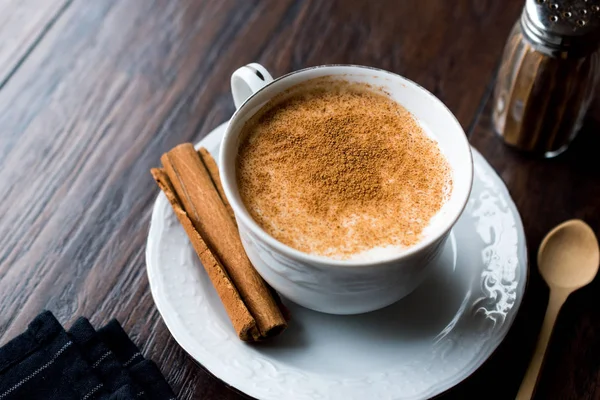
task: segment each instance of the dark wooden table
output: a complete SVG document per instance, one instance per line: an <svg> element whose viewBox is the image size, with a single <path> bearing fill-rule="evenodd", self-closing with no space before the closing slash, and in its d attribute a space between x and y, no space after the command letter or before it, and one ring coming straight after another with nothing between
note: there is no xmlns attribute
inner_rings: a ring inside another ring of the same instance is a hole
<svg viewBox="0 0 600 400"><path fill-rule="evenodd" d="M116 316L148 357L156 361L180 399L236 399L242 397L205 372L173 341L154 305L145 270L144 252L151 207L158 191L148 172L163 152L183 141L197 141L234 112L228 77L239 66L256 60L270 69L274 76L304 67L328 63L356 63L388 69L418 82L444 101L457 116L471 140L503 177L523 216L531 256L530 281L523 307L509 336L488 362L467 380L439 398L444 399L514 399L537 334L547 299L547 290L536 271L535 254L544 233L566 218L582 217L600 234L600 111L593 111L583 132L568 153L552 161L535 160L505 148L490 130L490 91L505 38L521 10L521 1L469 0L418 0L414 1L190 0L0 0L0 277L0 345L21 332L39 311L50 308L67 327L78 315L86 315L97 326ZM570 298L559 319L536 399L600 399L600 297L598 281Z"/></svg>

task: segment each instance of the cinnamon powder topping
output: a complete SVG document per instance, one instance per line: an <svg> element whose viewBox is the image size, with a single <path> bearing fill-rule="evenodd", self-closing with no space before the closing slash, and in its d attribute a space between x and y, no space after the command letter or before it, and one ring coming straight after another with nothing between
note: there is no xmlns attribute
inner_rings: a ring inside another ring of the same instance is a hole
<svg viewBox="0 0 600 400"><path fill-rule="evenodd" d="M322 78L296 86L270 101L244 125L237 163L237 179L241 197L250 214L263 229L277 240L303 252L341 259L346 259L374 248L391 246L408 247L417 243L431 219L441 208L451 190L451 168L435 142L429 138L409 112L382 92L364 84Z"/></svg>

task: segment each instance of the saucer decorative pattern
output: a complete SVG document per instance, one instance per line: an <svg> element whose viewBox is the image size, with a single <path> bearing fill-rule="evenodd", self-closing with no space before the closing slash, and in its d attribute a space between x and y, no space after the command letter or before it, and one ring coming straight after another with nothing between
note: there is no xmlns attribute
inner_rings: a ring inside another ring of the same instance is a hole
<svg viewBox="0 0 600 400"><path fill-rule="evenodd" d="M173 337L191 356L218 378L242 392L259 399L334 399L352 400L373 399L414 400L432 397L458 384L483 364L505 337L519 308L526 284L528 263L524 232L519 214L503 182L479 153L473 150L475 176L472 193L464 213L455 226L432 275L411 294L392 306L363 315L341 316L318 313L287 302L293 317L287 332L269 342L251 346L238 340L218 297L164 195L160 193L154 206L146 249L147 271L154 301ZM197 144L206 147L216 158L226 124L222 124Z"/></svg>

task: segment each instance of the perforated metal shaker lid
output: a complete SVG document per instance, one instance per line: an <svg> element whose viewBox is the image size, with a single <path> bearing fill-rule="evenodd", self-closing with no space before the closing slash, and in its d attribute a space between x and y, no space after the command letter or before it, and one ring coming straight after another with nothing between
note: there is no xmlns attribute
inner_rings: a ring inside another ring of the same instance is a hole
<svg viewBox="0 0 600 400"><path fill-rule="evenodd" d="M596 50L600 41L600 0L526 0L526 4L521 17L521 25L524 35L536 45L552 52L564 52L577 56L581 56Z"/></svg>

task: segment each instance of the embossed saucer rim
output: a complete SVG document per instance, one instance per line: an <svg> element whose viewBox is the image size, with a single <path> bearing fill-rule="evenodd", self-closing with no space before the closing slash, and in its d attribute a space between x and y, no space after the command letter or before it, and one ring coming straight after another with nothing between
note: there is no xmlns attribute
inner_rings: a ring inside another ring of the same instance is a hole
<svg viewBox="0 0 600 400"><path fill-rule="evenodd" d="M514 220L516 258L513 273L517 273L516 282L512 288L511 283L499 288L509 294L508 303L501 305L498 301L487 308L485 302L496 294L491 294L484 298L481 309L488 319L499 318L500 323L485 331L487 335L477 354L470 354L470 359L459 371L424 388L418 388L416 384L409 390L398 391L398 379L387 374L368 376L361 380L338 377L324 377L319 374L279 365L277 360L266 359L259 353L245 350L232 354L223 349L232 344L239 345L233 332L226 331L215 318L208 297L196 292L201 283L192 281L188 286L193 293L184 293L178 289L176 294L166 291L166 284L179 284L161 280L159 259L160 235L156 236L157 230L162 230L173 221L164 220L163 210L171 211L165 198L159 195L154 209L146 253L150 286L156 305L172 335L182 347L216 377L239 390L252 396L263 399L290 398L289 387L295 387L294 398L316 398L326 392L325 398L359 399L362 393L369 393L370 398L392 398L397 400L420 399L436 395L459 383L475 371L493 352L502 341L511 326L520 304L527 279L527 255L522 224L517 210L501 180L477 151L473 150L474 158L483 170L478 172L490 175L488 182L498 190L502 201ZM211 331L205 334L216 339L216 343L201 343L185 323L198 315L199 309L213 320L202 321L201 332ZM499 289L493 285L503 285L502 276L495 276L498 272L510 275L510 266L501 266L493 271L493 275L485 278L482 285L491 291ZM210 150L216 148L220 140L218 133L223 131L225 125L221 125L207 136L201 143ZM188 276L183 278L183 282L196 279ZM180 304L178 297L190 299ZM247 377L248 373L254 376L257 383ZM336 388L344 389L334 396ZM378 391L371 396L371 387L374 392L377 386ZM386 393L386 384L391 388ZM348 392L343 398L343 390ZM174 256L168 259L176 261ZM181 242L174 245L181 247ZM185 289L185 283L180 284ZM493 258L487 262L494 262Z"/></svg>

